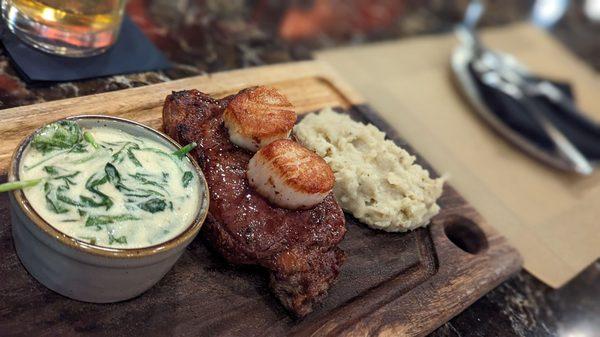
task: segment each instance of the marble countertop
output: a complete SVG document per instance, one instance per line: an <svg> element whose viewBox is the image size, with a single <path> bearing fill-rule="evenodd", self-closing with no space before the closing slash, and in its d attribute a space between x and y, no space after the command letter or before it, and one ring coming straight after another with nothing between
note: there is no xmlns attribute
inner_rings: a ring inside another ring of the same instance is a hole
<svg viewBox="0 0 600 337"><path fill-rule="evenodd" d="M0 109L139 86L224 70L305 59L310 59L312 50L344 45L449 31L462 16L468 0L432 0L346 0L247 1L239 0L130 0L127 10L132 18L173 63L173 68L167 71L115 76L84 81L29 87L20 80L3 48L0 49ZM552 290L524 271L501 285L434 332L432 336L597 336L600 329L600 259L562 289ZM583 14L581 1L573 1L564 18L551 30L552 34L596 70L600 70L600 23L591 23ZM527 19L533 0L514 0L490 1L482 25L499 25Z"/></svg>

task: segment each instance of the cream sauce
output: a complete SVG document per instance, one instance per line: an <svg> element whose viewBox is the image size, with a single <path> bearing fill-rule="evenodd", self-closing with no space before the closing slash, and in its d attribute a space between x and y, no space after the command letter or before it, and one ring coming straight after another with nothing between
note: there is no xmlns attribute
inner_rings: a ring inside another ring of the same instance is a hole
<svg viewBox="0 0 600 337"><path fill-rule="evenodd" d="M120 248L141 248L165 242L183 232L192 222L197 212L200 196L197 172L187 158L180 159L170 154L173 150L153 140L138 138L119 130L105 127L83 129L91 133L99 146L96 150L91 144L83 141L85 152L70 152L66 150L56 150L45 154L29 146L21 159L20 180L43 178L42 183L24 189L25 195L36 212L56 229L72 237L100 246Z"/></svg>

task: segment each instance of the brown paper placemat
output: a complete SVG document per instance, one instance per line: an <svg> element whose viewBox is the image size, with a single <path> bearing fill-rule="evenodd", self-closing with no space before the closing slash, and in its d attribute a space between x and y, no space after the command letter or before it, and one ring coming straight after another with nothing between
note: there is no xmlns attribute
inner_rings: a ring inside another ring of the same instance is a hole
<svg viewBox="0 0 600 337"><path fill-rule="evenodd" d="M600 256L600 170L591 176L583 178L554 170L529 157L501 138L479 119L466 102L458 95L452 79L449 63L451 53L457 42L453 35L439 35L392 42L324 51L317 54L317 58L329 63L365 96L366 100L390 122L440 172L450 174L450 181L523 255L525 268L550 286L560 287ZM600 121L600 77L550 36L526 23L486 31L483 35L484 42L496 49L512 53L535 72L548 77L569 82L573 85L576 98L581 108Z"/></svg>

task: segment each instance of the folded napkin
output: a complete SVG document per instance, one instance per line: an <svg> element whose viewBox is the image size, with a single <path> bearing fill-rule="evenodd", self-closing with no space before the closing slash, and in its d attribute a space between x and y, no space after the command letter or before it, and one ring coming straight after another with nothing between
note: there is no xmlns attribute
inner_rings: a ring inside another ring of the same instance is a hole
<svg viewBox="0 0 600 337"><path fill-rule="evenodd" d="M524 108L522 104L506 94L485 84L477 77L476 72L470 69L470 73L474 80L489 110L511 128L534 143L539 147L546 150L554 150L554 144L534 116ZM587 118L562 109L544 97L535 98L545 109L538 111L556 126L588 160L594 161L600 159L600 124L595 123ZM566 95L573 98L571 86L565 83L552 82Z"/></svg>
<svg viewBox="0 0 600 337"><path fill-rule="evenodd" d="M53 55L37 50L22 42L13 34L6 29L2 37L2 41L16 69L26 83L71 81L119 74L159 70L169 68L169 62L164 56L128 17L124 17L119 37L115 45L102 54L85 58L72 58Z"/></svg>

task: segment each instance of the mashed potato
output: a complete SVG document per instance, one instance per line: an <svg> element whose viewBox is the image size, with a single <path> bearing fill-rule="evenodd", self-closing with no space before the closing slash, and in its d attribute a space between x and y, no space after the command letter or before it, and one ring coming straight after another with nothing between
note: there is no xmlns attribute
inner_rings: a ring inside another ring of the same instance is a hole
<svg viewBox="0 0 600 337"><path fill-rule="evenodd" d="M362 222L374 228L392 232L401 232L427 225L430 219L440 211L436 201L442 193L443 179L431 179L427 170L414 163L415 158L389 140L385 140L385 134L372 125L367 125L353 121L349 116L337 113L328 108L319 113L306 116L294 129L295 136L302 144L316 152L325 159L334 172L336 180L334 192L342 207Z"/></svg>

